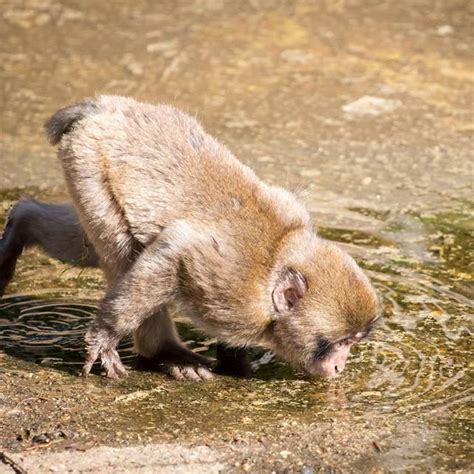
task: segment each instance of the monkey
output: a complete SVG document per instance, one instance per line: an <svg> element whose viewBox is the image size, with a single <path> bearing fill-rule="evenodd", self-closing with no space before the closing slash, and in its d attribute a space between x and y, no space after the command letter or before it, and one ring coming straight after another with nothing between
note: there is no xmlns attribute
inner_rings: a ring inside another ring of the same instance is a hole
<svg viewBox="0 0 474 474"><path fill-rule="evenodd" d="M127 374L117 351L117 344L127 335L134 334L137 355L163 368L177 380L206 381L214 376L209 360L186 348L180 340L168 310L171 304L189 317L197 327L231 347L242 348L256 345L270 349L293 367L309 376L336 377L343 371L352 346L368 335L382 312L376 290L358 264L337 245L319 236L309 213L296 196L283 188L265 183L216 139L210 136L195 119L170 105L154 105L123 97L101 95L58 110L45 125L50 144L58 146L58 156L63 168L66 184L85 236L106 278L107 289L99 310L86 335L87 354L82 373L88 376L95 361L101 362L107 377L118 378ZM0 275L4 282L11 277L14 251L4 252ZM2 240L9 241L8 231Z"/></svg>

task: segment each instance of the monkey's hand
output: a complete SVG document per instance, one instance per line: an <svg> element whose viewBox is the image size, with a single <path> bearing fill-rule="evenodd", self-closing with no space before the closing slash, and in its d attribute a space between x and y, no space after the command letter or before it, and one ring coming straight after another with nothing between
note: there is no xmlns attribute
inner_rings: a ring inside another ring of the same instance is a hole
<svg viewBox="0 0 474 474"><path fill-rule="evenodd" d="M88 331L86 336L87 350L87 355L85 363L82 369L82 375L87 376L95 362L99 359L107 377L115 379L126 376L127 372L120 359L120 357L116 349L119 341L117 337L109 331L105 329L100 329L93 327Z"/></svg>

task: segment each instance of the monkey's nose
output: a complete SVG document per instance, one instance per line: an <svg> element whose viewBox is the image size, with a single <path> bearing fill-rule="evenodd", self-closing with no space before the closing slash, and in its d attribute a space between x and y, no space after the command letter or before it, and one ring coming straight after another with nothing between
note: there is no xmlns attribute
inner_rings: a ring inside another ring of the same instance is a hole
<svg viewBox="0 0 474 474"><path fill-rule="evenodd" d="M326 364L323 365L323 369L325 369L326 375L326 377L331 378L339 376L344 370L346 361L339 357L335 357L336 360L332 359L333 360L329 359Z"/></svg>

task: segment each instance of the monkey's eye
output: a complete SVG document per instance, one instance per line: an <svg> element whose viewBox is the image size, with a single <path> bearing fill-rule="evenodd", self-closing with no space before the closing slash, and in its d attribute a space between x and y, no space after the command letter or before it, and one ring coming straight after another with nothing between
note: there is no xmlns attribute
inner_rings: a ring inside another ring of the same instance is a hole
<svg viewBox="0 0 474 474"><path fill-rule="evenodd" d="M314 352L314 359L321 359L323 358L333 351L334 345L327 339L323 337L318 337L317 340L316 348Z"/></svg>

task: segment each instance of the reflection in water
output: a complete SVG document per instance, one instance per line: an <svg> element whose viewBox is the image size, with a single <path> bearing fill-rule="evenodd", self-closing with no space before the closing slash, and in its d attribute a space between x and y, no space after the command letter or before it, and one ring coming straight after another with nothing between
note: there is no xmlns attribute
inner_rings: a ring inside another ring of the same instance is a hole
<svg viewBox="0 0 474 474"><path fill-rule="evenodd" d="M0 348L6 352L22 359L61 369L78 371L85 360L84 336L88 326L99 306L85 301L68 301L60 299L39 299L27 296L4 297L0 302L0 326L2 330L0 334ZM210 352L209 346L212 342L205 339L185 323L178 322L178 327L191 348L198 352ZM134 361L133 344L130 337L121 342L119 350L124 363L132 366Z"/></svg>
<svg viewBox="0 0 474 474"><path fill-rule="evenodd" d="M24 359L47 365L58 366L68 369L80 367L84 359L83 340L86 327L97 307L86 303L75 303L58 300L46 300L27 297L13 297L0 300L0 309L2 330L0 338L0 347L7 352Z"/></svg>

